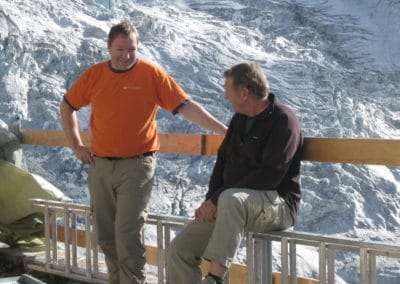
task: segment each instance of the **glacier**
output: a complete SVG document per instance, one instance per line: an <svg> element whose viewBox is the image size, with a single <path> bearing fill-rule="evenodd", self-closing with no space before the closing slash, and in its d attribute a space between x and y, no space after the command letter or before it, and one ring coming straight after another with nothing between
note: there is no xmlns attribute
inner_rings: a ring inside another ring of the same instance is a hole
<svg viewBox="0 0 400 284"><path fill-rule="evenodd" d="M260 63L267 75L273 92L296 111L300 118L305 136L316 137L379 138L399 139L400 133L400 2L395 0L224 0L218 1L196 0L139 0L135 1L113 0L0 0L0 119L10 125L18 120L22 128L61 130L58 106L64 93L84 70L95 62L107 59L106 38L111 25L122 20L130 20L137 27L141 35L139 55L155 62L168 71L191 97L202 104L221 121L228 123L232 113L229 103L223 99L223 70L241 61L255 60ZM400 242L400 169L395 167L315 163L303 162L302 169L303 200L295 230L387 242ZM197 157L159 153L157 174L149 210L154 213L191 216L204 197L215 157ZM87 204L89 197L86 185L87 168L75 159L68 148L44 147L24 145L25 160L30 172L43 176L76 202ZM159 131L165 133L208 133L178 116L160 110L157 117ZM353 268L358 265L351 255L339 255L337 275L346 283L357 283L358 277ZM383 283L398 283L400 276L400 264L395 261L379 273L387 276ZM78 111L81 129L88 130L90 107ZM315 268L304 253L303 275L315 275ZM237 258L239 262L244 262L243 251L239 251Z"/></svg>

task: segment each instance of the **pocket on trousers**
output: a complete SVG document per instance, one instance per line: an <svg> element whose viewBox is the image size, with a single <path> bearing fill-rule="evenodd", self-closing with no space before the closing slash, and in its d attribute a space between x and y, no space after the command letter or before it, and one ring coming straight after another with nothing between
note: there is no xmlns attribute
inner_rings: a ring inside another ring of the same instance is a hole
<svg viewBox="0 0 400 284"><path fill-rule="evenodd" d="M265 191L265 196L266 200L268 200L271 204L276 205L282 204L281 203L281 199L277 191ZM268 203L269 202L265 202L264 204Z"/></svg>
<svg viewBox="0 0 400 284"><path fill-rule="evenodd" d="M279 229L281 226L281 217L282 219L281 204L282 202L277 192L272 191L265 192L264 200L261 213L258 217L256 221L255 227L255 231L260 232L265 232Z"/></svg>
<svg viewBox="0 0 400 284"><path fill-rule="evenodd" d="M149 179L153 178L154 174L155 174L156 164L156 157L154 156L145 156L147 157L143 157L142 162L143 171L144 173L147 177Z"/></svg>

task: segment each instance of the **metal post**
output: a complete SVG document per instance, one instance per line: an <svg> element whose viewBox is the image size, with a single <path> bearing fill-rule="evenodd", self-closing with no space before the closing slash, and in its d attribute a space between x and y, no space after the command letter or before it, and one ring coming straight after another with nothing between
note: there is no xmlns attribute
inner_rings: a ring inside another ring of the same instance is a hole
<svg viewBox="0 0 400 284"><path fill-rule="evenodd" d="M255 283L260 283L262 275L263 265L261 258L261 242L263 241L257 238L254 238L254 257L253 255L254 263L254 271L253 269Z"/></svg>
<svg viewBox="0 0 400 284"><path fill-rule="evenodd" d="M95 273L98 273L99 271L99 261L98 256L99 252L98 247L99 247L98 243L98 239L96 230L94 229L93 222L90 222L91 226L89 228L89 232L87 233L91 234L92 238L91 239L92 243L93 261L93 269ZM93 216L90 213L91 218L89 219L92 220Z"/></svg>
<svg viewBox="0 0 400 284"><path fill-rule="evenodd" d="M91 228L91 218L90 210L85 210L85 235L86 259L86 277L91 278L92 278L92 274L91 245L91 232L90 228Z"/></svg>
<svg viewBox="0 0 400 284"><path fill-rule="evenodd" d="M296 258L297 254L296 247L296 242L293 238L289 243L290 251L290 274L291 284L295 284L297 283Z"/></svg>
<svg viewBox="0 0 400 284"><path fill-rule="evenodd" d="M320 282L321 284L326 283L326 243L324 242L320 242L319 249L319 274Z"/></svg>
<svg viewBox="0 0 400 284"><path fill-rule="evenodd" d="M255 280L254 273L255 275L254 266L254 242L253 233L251 232L250 231L247 235L246 258L247 256L247 272L248 284L255 284Z"/></svg>
<svg viewBox="0 0 400 284"><path fill-rule="evenodd" d="M262 263L264 268L261 280L262 281L261 283L271 284L273 283L272 278L272 242L269 240L263 240L262 243L262 253L261 257L262 259Z"/></svg>
<svg viewBox="0 0 400 284"><path fill-rule="evenodd" d="M50 259L51 255L50 251L51 247L50 242L50 230L51 226L50 217L50 210L48 205L46 204L45 203L44 211L45 217L44 215L45 231L45 244L46 248L45 261L45 265L47 272L50 268Z"/></svg>
<svg viewBox="0 0 400 284"><path fill-rule="evenodd" d="M51 218L50 222L52 226L52 261L53 263L57 263L58 261L58 253L57 249L58 243L58 236L57 227L56 216L56 212L53 212L52 208L50 206L50 214Z"/></svg>
<svg viewBox="0 0 400 284"><path fill-rule="evenodd" d="M375 253L371 252L369 254L369 274L370 282L371 284L375 284L377 283L376 262L376 257Z"/></svg>
<svg viewBox="0 0 400 284"><path fill-rule="evenodd" d="M362 247L361 249L360 247L360 283L369 283L367 279L368 277L368 252L367 248Z"/></svg>
<svg viewBox="0 0 400 284"><path fill-rule="evenodd" d="M288 238L286 237L282 237L281 242L281 253L282 271L282 284L288 284L288 274L289 270L288 257Z"/></svg>
<svg viewBox="0 0 400 284"><path fill-rule="evenodd" d="M168 224L166 224L165 227L165 237L164 235L165 243L165 250L167 250L171 242L171 226ZM166 279L169 279L168 272L168 268L167 254L165 254L165 257L164 262Z"/></svg>
<svg viewBox="0 0 400 284"><path fill-rule="evenodd" d="M65 258L65 271L66 273L70 273L70 227L70 221L69 210L67 206L64 206L64 237L65 235L64 244L65 250L64 254Z"/></svg>
<svg viewBox="0 0 400 284"><path fill-rule="evenodd" d="M165 260L164 255L164 239L163 228L163 224L161 219L157 220L157 237L158 257L158 283L160 284L164 283L164 270L165 266L164 261Z"/></svg>
<svg viewBox="0 0 400 284"><path fill-rule="evenodd" d="M332 247L328 246L327 247L327 267L328 279L328 283L335 283L335 251Z"/></svg>
<svg viewBox="0 0 400 284"><path fill-rule="evenodd" d="M72 234L71 232L72 251L72 266L75 270L78 266L77 259L78 258L77 247L77 232L76 215L73 211L71 214L71 226Z"/></svg>

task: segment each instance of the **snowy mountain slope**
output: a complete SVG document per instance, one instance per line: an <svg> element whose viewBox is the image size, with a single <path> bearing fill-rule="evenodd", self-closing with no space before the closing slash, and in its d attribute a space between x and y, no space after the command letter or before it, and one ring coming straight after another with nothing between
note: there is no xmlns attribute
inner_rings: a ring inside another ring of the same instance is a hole
<svg viewBox="0 0 400 284"><path fill-rule="evenodd" d="M133 22L141 32L140 52L142 56L156 62L169 71L188 93L224 122L228 122L232 114L229 104L223 98L223 71L235 63L246 60L256 60L261 63L277 96L295 109L300 116L305 136L338 137L367 137L400 138L400 132L400 53L400 3L396 1L317 0L189 1L129 1L115 0L91 1L0 0L0 119L11 124L18 115L23 128L61 129L57 106L63 95L80 73L93 63L107 58L105 39L110 25L126 18ZM336 234L385 241L398 241L400 237L400 171L396 168L314 163L304 163L302 182L304 197L296 230ZM150 208L152 212L190 216L203 198L214 159L209 158L167 155L159 155L159 167ZM44 176L77 202L87 203L86 168L74 159L68 149L36 147L28 146L25 150L30 170ZM158 123L161 132L195 133L204 131L162 110L158 114ZM89 108L79 111L81 128L88 129ZM350 278L343 267L338 273ZM352 262L343 255L343 263ZM397 268L388 274L396 274Z"/></svg>

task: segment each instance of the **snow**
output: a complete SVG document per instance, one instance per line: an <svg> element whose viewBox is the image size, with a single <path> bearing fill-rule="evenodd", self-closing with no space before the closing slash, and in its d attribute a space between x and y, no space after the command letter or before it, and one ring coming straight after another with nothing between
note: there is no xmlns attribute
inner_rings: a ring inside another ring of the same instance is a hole
<svg viewBox="0 0 400 284"><path fill-rule="evenodd" d="M395 0L382 1L378 0L241 0L206 1L182 0L176 1L146 0L129 1L117 0L72 0L68 1L48 0L0 0L0 119L10 125L19 116L23 128L48 129L61 129L58 106L63 95L80 73L92 64L107 58L106 39L110 25L128 19L137 26L141 35L139 50L141 56L151 60L165 68L181 85L186 92L223 122L228 123L232 113L229 103L223 99L223 70L240 61L257 60L261 64L277 97L292 107L300 117L305 136L383 138L398 139L400 135L400 3ZM399 243L400 238L400 169L394 167L312 163L305 162L302 166L303 200L295 229L312 232ZM149 212L190 216L203 199L215 157L196 157L159 154L156 180ZM76 160L69 149L29 146L24 146L28 166L32 172L44 177L78 203L88 203L89 198L86 186L87 168ZM161 109L157 117L160 132L193 133L206 133L201 129ZM352 282L356 278L347 265L357 267L352 257L340 256L337 274L346 282ZM81 129L88 129L89 108L78 111ZM305 271L317 269L306 254L311 252L301 250ZM394 262L384 273L400 277L399 264ZM238 261L244 261L243 250L237 256Z"/></svg>

